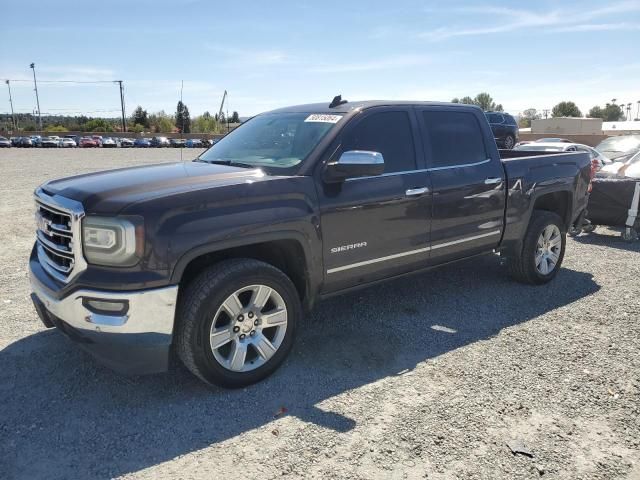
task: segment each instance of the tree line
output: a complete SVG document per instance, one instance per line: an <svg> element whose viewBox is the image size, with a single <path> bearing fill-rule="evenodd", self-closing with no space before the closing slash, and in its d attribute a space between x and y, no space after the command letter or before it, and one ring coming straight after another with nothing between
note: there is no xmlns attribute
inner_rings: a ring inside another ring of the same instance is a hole
<svg viewBox="0 0 640 480"><path fill-rule="evenodd" d="M604 107L598 106L592 107L587 114L587 118L600 118L604 121L623 121L627 119L622 108L614 103L607 103ZM476 95L474 98L467 96L460 98L453 98L450 102L474 105L480 107L484 111L503 111L503 106L495 102L489 93L484 92ZM582 113L576 104L571 101L563 101L555 105L551 110L551 117L583 117ZM519 126L523 128L530 128L532 120L541 119L544 115L534 108L529 108L519 114Z"/></svg>
<svg viewBox="0 0 640 480"><path fill-rule="evenodd" d="M127 126L127 131L133 132L168 133L176 132L191 133L224 133L227 129L227 119L224 113L212 115L206 111L202 115L191 118L188 107L183 102L179 101L174 114L168 114L163 110L153 113L149 113L141 106L137 106L132 115L126 120ZM91 132L122 132L122 118L94 118L82 115L78 116L42 115L43 129L48 132L59 133L70 131ZM38 116L31 114L16 114L15 118L19 130L28 132L38 130ZM8 132L13 130L12 118L10 114L0 114L0 131ZM239 113L235 111L229 116L228 123L240 123Z"/></svg>

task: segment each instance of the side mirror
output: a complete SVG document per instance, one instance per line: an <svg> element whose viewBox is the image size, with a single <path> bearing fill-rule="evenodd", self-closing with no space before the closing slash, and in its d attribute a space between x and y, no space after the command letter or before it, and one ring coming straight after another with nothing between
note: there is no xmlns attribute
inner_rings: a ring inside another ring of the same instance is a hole
<svg viewBox="0 0 640 480"><path fill-rule="evenodd" d="M374 176L381 175L384 171L384 161L383 156L380 152L368 151L353 150L343 152L338 160L327 165L324 174L324 180L329 183L334 183L341 182L348 178Z"/></svg>

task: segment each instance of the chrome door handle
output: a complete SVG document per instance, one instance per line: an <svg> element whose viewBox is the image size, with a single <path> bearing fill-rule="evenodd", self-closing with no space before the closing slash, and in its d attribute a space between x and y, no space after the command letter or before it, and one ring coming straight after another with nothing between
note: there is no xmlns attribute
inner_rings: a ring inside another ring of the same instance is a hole
<svg viewBox="0 0 640 480"><path fill-rule="evenodd" d="M495 178L488 178L483 182L487 185L490 185L497 184L502 182L502 178L497 177Z"/></svg>
<svg viewBox="0 0 640 480"><path fill-rule="evenodd" d="M428 187L424 187L420 188L406 189L406 196L417 196L422 195L429 192L429 188Z"/></svg>

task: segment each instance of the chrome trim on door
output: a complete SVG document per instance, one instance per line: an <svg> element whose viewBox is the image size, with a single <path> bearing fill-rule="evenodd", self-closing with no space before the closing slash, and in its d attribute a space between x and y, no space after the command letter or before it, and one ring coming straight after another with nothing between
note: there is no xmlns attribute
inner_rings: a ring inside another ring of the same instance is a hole
<svg viewBox="0 0 640 480"><path fill-rule="evenodd" d="M327 270L327 274L335 273L346 270L360 267L393 259L425 252L458 244L483 238L490 236L501 234L501 230L500 229L480 234L453 241L437 244L430 247L426 247L419 249L403 252L387 256L381 257L342 266L333 268Z"/></svg>
<svg viewBox="0 0 640 480"><path fill-rule="evenodd" d="M450 246L478 239L483 238L490 236L501 234L501 230L496 230L489 232L472 236L457 240L442 243L434 245L430 248L433 250Z"/></svg>
<svg viewBox="0 0 640 480"><path fill-rule="evenodd" d="M478 166L492 161L489 157L488 159L474 163L462 164L448 166L438 167L432 167L425 170L430 171L428 172L435 171L446 170L451 169L469 167Z"/></svg>
<svg viewBox="0 0 640 480"><path fill-rule="evenodd" d="M424 248L402 252L400 253L368 260L326 270L328 274L359 267L376 263L397 258L405 256L412 255L429 251L432 247L426 247Z"/></svg>

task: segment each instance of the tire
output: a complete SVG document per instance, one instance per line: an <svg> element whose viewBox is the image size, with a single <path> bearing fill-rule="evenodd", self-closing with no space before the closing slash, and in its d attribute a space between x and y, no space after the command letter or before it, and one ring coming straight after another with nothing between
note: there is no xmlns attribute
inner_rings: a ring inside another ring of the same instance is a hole
<svg viewBox="0 0 640 480"><path fill-rule="evenodd" d="M505 137L504 144L505 149L513 149L515 145L515 140L514 136L510 135L508 135Z"/></svg>
<svg viewBox="0 0 640 480"><path fill-rule="evenodd" d="M560 269L564 256L566 244L566 232L561 218L556 214L548 211L536 210L532 215L523 243L523 247L519 255L510 257L508 261L509 274L520 283L541 285L551 281L557 274ZM543 236L546 232L554 232L558 235L553 235L545 242ZM539 250L539 244L542 240L543 247ZM542 257L542 261L538 265L538 260ZM553 258L556 262L551 266Z"/></svg>
<svg viewBox="0 0 640 480"><path fill-rule="evenodd" d="M297 322L301 316L302 309L298 292L289 278L281 271L269 264L251 259L228 259L205 270L187 286L178 307L175 347L179 357L188 369L207 384L231 388L239 388L261 381L275 371L285 359L292 347ZM269 295L261 309L260 293L271 290L261 296ZM250 303L254 298L258 299L254 304ZM270 321L276 326L267 326Z"/></svg>

